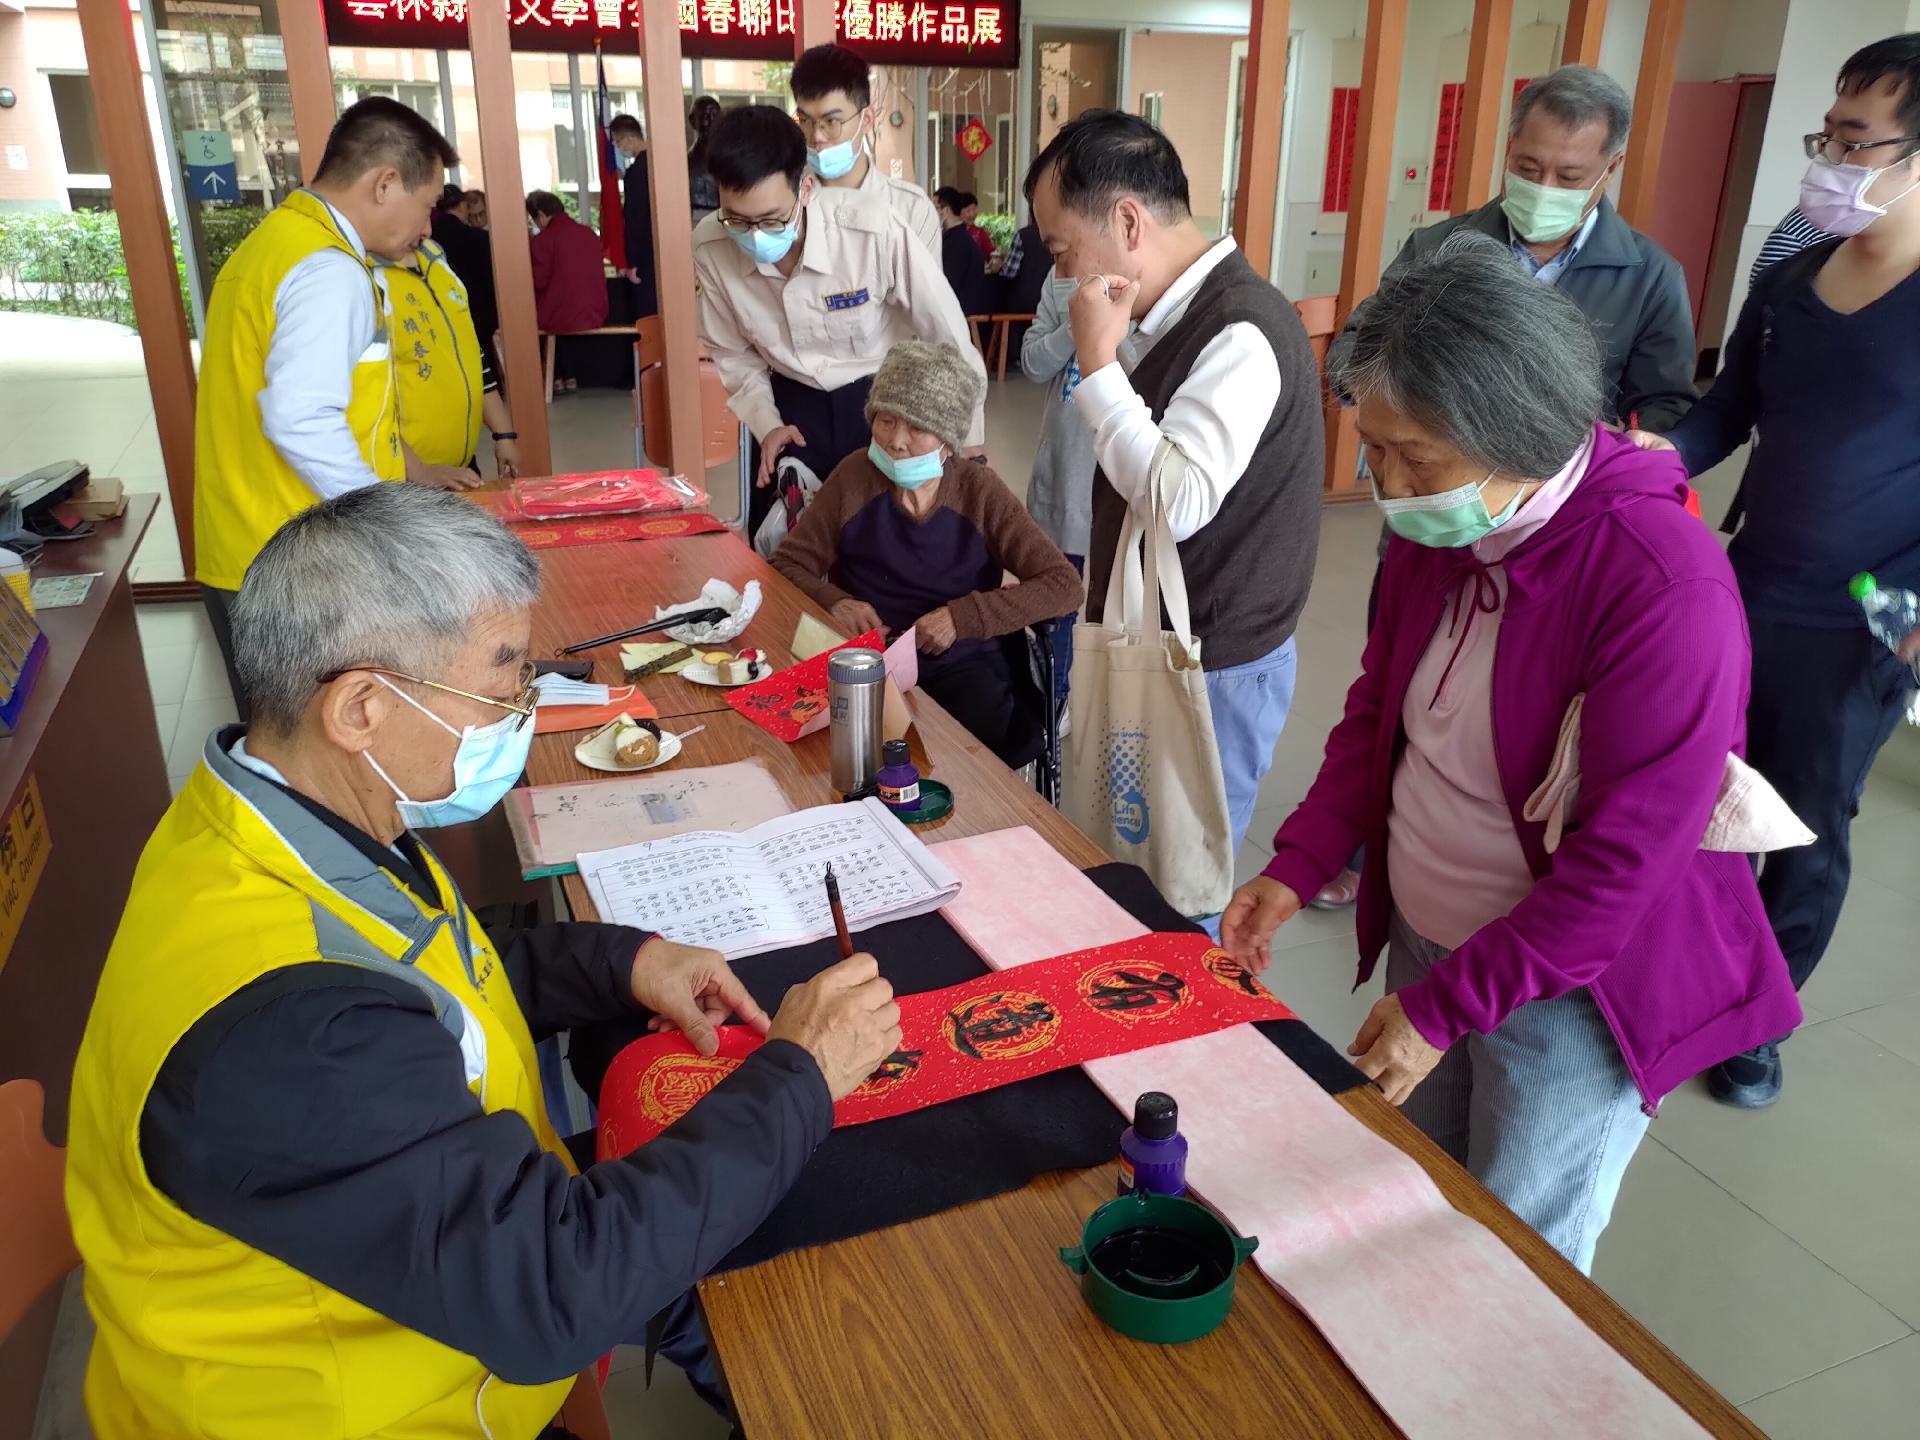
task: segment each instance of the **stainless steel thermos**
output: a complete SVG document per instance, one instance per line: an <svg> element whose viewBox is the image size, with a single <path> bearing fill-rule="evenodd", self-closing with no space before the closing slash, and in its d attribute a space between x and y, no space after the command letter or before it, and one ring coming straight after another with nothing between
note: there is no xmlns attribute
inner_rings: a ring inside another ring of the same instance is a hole
<svg viewBox="0 0 1920 1440"><path fill-rule="evenodd" d="M831 741L831 783L833 791L844 799L874 791L881 756L885 663L880 652L857 648L840 650L829 657L828 671Z"/></svg>

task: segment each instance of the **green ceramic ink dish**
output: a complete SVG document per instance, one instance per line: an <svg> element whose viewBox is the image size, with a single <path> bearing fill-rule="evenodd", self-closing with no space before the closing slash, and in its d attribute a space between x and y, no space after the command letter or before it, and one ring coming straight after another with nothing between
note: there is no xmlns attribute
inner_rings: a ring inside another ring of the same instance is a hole
<svg viewBox="0 0 1920 1440"><path fill-rule="evenodd" d="M1216 1329L1230 1312L1237 1268L1258 1246L1258 1238L1237 1236L1227 1224L1203 1205L1188 1199L1138 1192L1101 1205L1086 1221L1079 1246L1060 1248L1060 1258L1080 1279L1082 1296L1093 1313L1124 1336L1149 1343L1175 1344L1199 1338Z"/></svg>

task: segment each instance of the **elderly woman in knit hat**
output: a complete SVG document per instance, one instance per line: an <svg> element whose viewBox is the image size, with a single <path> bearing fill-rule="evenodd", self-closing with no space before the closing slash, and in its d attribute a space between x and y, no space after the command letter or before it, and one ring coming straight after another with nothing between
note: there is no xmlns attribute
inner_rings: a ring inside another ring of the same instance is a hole
<svg viewBox="0 0 1920 1440"><path fill-rule="evenodd" d="M959 455L985 380L952 345L913 340L895 345L874 377L865 410L873 435L868 451L850 456L838 465L771 561L778 570L830 614L849 635L879 628L892 636L913 628L921 657L920 686L1003 759L1015 712L1014 673L1000 638L1078 608L1082 584L1070 563L993 470ZM1008 572L1021 583L1002 585Z"/></svg>

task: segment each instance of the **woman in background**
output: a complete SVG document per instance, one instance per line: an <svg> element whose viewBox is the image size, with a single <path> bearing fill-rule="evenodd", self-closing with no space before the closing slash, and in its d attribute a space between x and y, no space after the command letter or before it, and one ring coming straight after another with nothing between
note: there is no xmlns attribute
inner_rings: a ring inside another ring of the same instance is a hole
<svg viewBox="0 0 1920 1440"><path fill-rule="evenodd" d="M717 99L707 94L696 98L689 111L689 134L692 138L688 157L689 187L693 224L697 226L706 216L719 208L718 187L708 168L708 149L710 132L722 113L722 108Z"/></svg>

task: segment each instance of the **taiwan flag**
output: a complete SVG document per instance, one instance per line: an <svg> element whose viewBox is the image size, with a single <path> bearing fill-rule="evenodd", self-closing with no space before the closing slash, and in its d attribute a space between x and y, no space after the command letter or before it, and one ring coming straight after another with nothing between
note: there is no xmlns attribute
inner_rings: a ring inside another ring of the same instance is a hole
<svg viewBox="0 0 1920 1440"><path fill-rule="evenodd" d="M608 91L603 57L596 43L596 86L595 105L596 139L599 162L599 225L604 254L608 263L617 270L624 271L627 267L620 176L619 155L608 127L614 113Z"/></svg>

